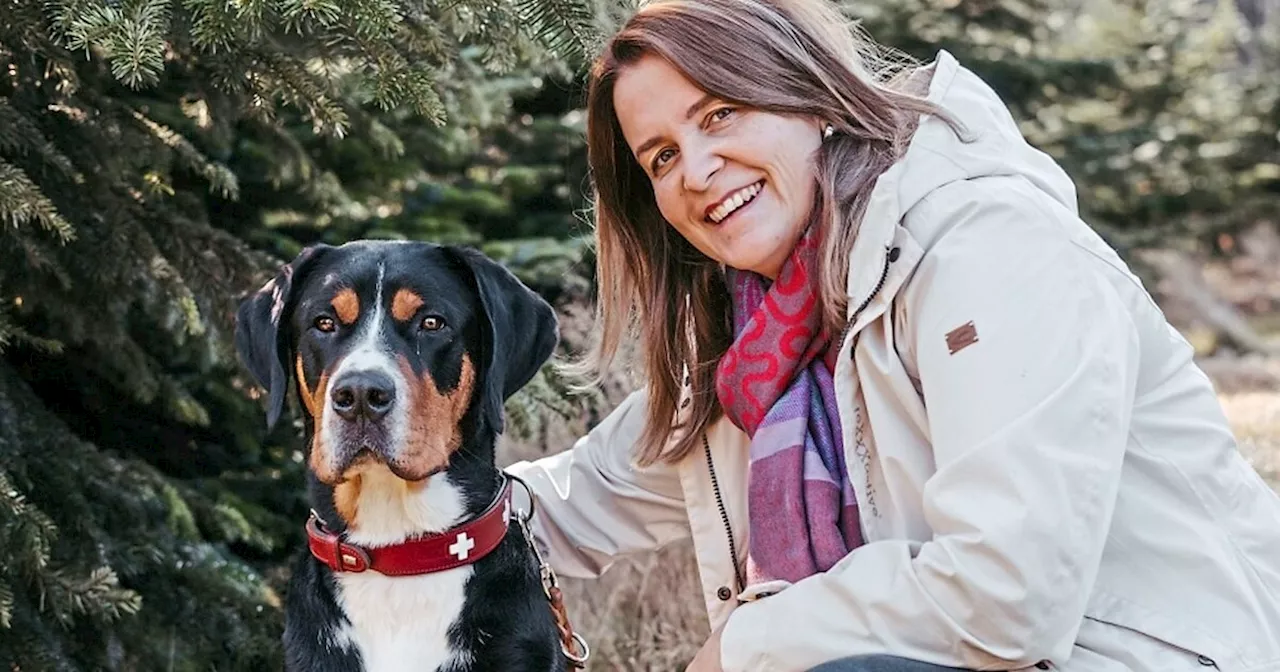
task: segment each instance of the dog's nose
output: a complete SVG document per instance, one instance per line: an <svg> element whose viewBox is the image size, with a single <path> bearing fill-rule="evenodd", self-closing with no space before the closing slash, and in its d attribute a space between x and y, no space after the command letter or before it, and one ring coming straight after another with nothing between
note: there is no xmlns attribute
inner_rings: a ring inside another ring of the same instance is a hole
<svg viewBox="0 0 1280 672"><path fill-rule="evenodd" d="M374 371L360 371L347 374L335 382L331 396L331 404L334 411L345 420L353 421L361 417L373 421L381 420L393 407L395 399L395 387L393 382L387 375Z"/></svg>

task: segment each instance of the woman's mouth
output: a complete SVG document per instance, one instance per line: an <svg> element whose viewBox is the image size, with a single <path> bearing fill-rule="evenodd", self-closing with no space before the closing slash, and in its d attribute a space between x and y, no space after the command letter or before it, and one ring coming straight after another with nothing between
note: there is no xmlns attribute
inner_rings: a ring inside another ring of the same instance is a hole
<svg viewBox="0 0 1280 672"><path fill-rule="evenodd" d="M714 224L719 225L732 216L743 209L757 197L763 188L764 180L755 183L742 188L731 194L718 204L708 209L706 216L707 220Z"/></svg>

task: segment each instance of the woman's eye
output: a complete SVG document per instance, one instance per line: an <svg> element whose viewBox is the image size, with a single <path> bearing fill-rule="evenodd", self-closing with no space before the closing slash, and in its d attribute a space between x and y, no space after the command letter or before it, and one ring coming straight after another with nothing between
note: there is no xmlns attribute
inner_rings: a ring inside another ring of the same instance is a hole
<svg viewBox="0 0 1280 672"><path fill-rule="evenodd" d="M663 150L662 150L654 157L652 166L655 171L663 165L673 157L675 153L675 149L668 148Z"/></svg>
<svg viewBox="0 0 1280 672"><path fill-rule="evenodd" d="M445 326L444 319L438 316L430 315L425 317L424 317L421 323L421 329L428 331L437 331Z"/></svg>
<svg viewBox="0 0 1280 672"><path fill-rule="evenodd" d="M322 332L330 333L336 330L336 324L334 320L327 316L319 316L314 323L315 328Z"/></svg>
<svg viewBox="0 0 1280 672"><path fill-rule="evenodd" d="M712 112L710 116L711 120L715 121L719 121L731 115L734 110L730 107L723 107Z"/></svg>

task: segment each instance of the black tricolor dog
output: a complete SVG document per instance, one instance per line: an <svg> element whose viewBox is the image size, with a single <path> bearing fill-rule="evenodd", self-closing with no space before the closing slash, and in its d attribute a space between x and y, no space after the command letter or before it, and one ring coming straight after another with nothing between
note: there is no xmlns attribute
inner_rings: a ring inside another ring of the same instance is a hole
<svg viewBox="0 0 1280 672"><path fill-rule="evenodd" d="M553 309L502 266L471 249L414 242L360 241L338 246L309 247L239 308L236 341L242 361L268 392L268 422L273 425L281 415L291 382L303 407L308 447L308 488L314 516L306 523L310 548L295 564L286 602L285 647L289 671L565 671L572 640L561 613L551 610L537 555L521 525L512 525L511 480L495 467L495 442L503 427L503 402L534 376L557 344L557 325Z"/></svg>

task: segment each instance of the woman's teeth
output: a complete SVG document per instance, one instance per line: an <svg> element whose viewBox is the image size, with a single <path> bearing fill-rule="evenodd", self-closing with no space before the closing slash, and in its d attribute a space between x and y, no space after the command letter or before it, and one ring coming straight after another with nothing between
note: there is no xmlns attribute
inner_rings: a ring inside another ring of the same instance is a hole
<svg viewBox="0 0 1280 672"><path fill-rule="evenodd" d="M762 183L755 183L737 191L713 210L709 217L712 222L717 224L741 207L752 200L758 195L762 188Z"/></svg>

